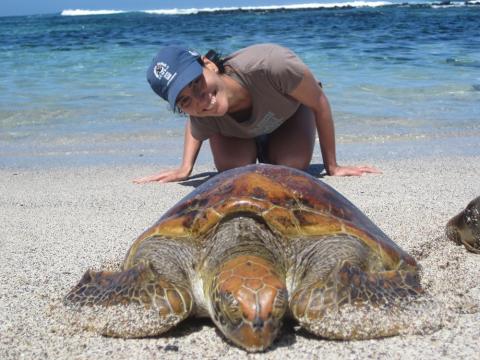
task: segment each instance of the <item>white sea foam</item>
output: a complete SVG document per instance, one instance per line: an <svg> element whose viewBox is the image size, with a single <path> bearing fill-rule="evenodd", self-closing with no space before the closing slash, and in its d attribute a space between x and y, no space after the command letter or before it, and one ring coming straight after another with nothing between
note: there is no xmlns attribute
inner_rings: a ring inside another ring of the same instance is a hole
<svg viewBox="0 0 480 360"><path fill-rule="evenodd" d="M158 9L140 10L85 10L81 9L69 10L63 10L60 15L67 16L98 15L106 15L130 12L138 12L157 15L189 15L201 13L209 13L235 11L263 11L286 10L294 10L332 8L344 8L351 7L355 8L370 7L379 7L393 5L405 6L422 4L423 5L429 5L434 8L439 7L464 6L473 5L480 5L480 0L466 1L452 1L448 3L442 3L442 1L428 3L415 1L404 4L399 4L398 2L382 1L360 1L328 3L317 2L297 4L277 5L269 5L226 7L185 8Z"/></svg>
<svg viewBox="0 0 480 360"><path fill-rule="evenodd" d="M376 7L388 5L392 4L391 2L381 1L376 1L372 2L366 1L354 1L352 2L324 3L306 3L302 4L280 5L258 6L250 6L240 7L240 9L245 10L264 10L287 9L293 10L296 9L308 9L323 8L346 7Z"/></svg>
<svg viewBox="0 0 480 360"><path fill-rule="evenodd" d="M432 8L436 9L441 8L458 7L462 7L470 5L480 5L480 1L468 1L464 2L452 1L442 1L438 2L435 2L431 4Z"/></svg>
<svg viewBox="0 0 480 360"><path fill-rule="evenodd" d="M391 2L385 1L353 1L351 2L325 3L314 2L316 3L291 4L287 5L244 6L232 7L216 7L194 8L153 9L149 10L140 10L137 12L160 15L186 15L195 14L203 12L216 12L239 11L269 11L286 9L287 10L315 9L341 7L378 7L392 4ZM99 15L106 15L130 12L123 10L86 10L80 9L70 10L71 9L61 11L61 15L66 16Z"/></svg>
<svg viewBox="0 0 480 360"><path fill-rule="evenodd" d="M375 7L389 5L393 3L382 1L369 2L365 1L355 1L351 2L327 3L309 3L299 4L281 5L249 6L227 7L198 8L182 9L176 9L178 8L170 9L145 10L146 13L162 15L173 15L196 14L202 12L221 12L241 10L246 11L262 11L283 10L281 9L292 10L329 8L340 7Z"/></svg>
<svg viewBox="0 0 480 360"><path fill-rule="evenodd" d="M73 9L66 9L61 12L62 17L63 16L75 16L96 15L108 15L115 14L124 13L127 11L119 10L93 10Z"/></svg>
<svg viewBox="0 0 480 360"><path fill-rule="evenodd" d="M167 9L147 10L142 11L149 14L162 15L183 15L196 14L200 11L203 11L203 9L194 8L190 8L180 9L175 8L171 9Z"/></svg>

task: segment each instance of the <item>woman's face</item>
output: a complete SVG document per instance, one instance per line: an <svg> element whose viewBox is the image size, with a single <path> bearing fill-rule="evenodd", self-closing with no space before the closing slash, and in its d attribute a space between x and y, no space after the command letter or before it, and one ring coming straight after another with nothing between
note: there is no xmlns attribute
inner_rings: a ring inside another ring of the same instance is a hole
<svg viewBox="0 0 480 360"><path fill-rule="evenodd" d="M199 77L191 82L182 90L177 98L177 107L183 112L195 117L218 116L222 116L227 113L229 105L227 95L226 86L222 78L216 71L217 67L206 59L203 69L203 74Z"/></svg>

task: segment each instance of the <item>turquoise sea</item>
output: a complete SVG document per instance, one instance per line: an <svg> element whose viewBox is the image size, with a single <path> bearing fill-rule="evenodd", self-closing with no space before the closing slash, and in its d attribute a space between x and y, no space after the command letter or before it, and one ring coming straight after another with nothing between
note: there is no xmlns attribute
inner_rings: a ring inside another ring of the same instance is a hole
<svg viewBox="0 0 480 360"><path fill-rule="evenodd" d="M33 16L0 17L0 167L32 167L140 163L157 164L159 168L175 165L181 160L184 118L170 112L166 104L151 91L145 79L146 68L159 47L168 44L178 44L203 52L212 48L226 54L253 43L274 42L291 48L308 64L322 83L333 108L336 128L339 158L375 160L380 157L398 158L414 156L480 155L480 2L413 3L395 4L383 2L354 2L342 7L318 4L307 8L298 6L274 7L142 11L67 11L57 14ZM212 162L206 144L198 162ZM322 161L317 147L314 160Z"/></svg>

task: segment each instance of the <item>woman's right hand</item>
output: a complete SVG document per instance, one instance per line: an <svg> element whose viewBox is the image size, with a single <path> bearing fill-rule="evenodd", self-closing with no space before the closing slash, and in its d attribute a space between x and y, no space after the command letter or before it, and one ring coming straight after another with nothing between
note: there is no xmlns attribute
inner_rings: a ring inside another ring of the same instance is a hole
<svg viewBox="0 0 480 360"><path fill-rule="evenodd" d="M151 182L157 182L164 183L168 182L181 181L187 179L191 172L191 169L187 168L182 168L166 170L160 172L156 174L151 175L135 179L132 181L136 184L143 184Z"/></svg>
<svg viewBox="0 0 480 360"><path fill-rule="evenodd" d="M183 158L179 168L167 170L164 170L156 174L134 179L133 182L137 184L143 184L151 182L158 182L162 183L186 180L191 173L202 144L202 141L195 139L191 133L191 128L190 121L187 121L185 128L184 141L184 149Z"/></svg>

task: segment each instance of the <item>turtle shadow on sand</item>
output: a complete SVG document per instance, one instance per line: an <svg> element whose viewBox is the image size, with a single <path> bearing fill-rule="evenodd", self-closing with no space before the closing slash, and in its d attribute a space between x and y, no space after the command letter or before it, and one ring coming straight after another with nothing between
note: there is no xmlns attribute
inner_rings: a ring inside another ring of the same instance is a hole
<svg viewBox="0 0 480 360"><path fill-rule="evenodd" d="M180 323L175 327L172 328L166 332L160 335L156 335L151 338L162 338L166 336L174 338L182 338L191 334L193 334L201 331L204 327L213 328L215 327L213 323L207 318L189 318L184 321Z"/></svg>
<svg viewBox="0 0 480 360"><path fill-rule="evenodd" d="M283 322L280 333L268 349L269 351L284 348L290 347L296 343L296 336L300 335L308 338L310 335L312 339L318 339L318 336L315 336L305 331L304 332L295 330L295 326L298 326L298 322L291 319L287 319L287 320ZM218 337L225 341L230 345L242 350L244 350L243 348L229 339L215 326L215 332ZM210 321L205 318L205 323L210 324L213 328L214 324Z"/></svg>
<svg viewBox="0 0 480 360"><path fill-rule="evenodd" d="M317 178L321 178L325 177L326 173L325 172L325 168L324 164L310 164L306 171L309 174Z"/></svg>
<svg viewBox="0 0 480 360"><path fill-rule="evenodd" d="M186 180L179 182L180 185L192 187L196 188L212 178L213 177L219 173L215 172L207 171L208 172L204 172L197 174L191 176Z"/></svg>

